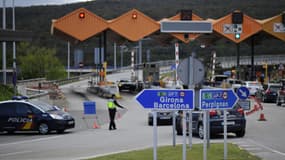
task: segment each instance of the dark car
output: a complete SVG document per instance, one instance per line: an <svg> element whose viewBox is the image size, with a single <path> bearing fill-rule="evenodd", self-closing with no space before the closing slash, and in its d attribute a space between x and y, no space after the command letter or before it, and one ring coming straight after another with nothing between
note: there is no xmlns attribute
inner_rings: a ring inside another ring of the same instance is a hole
<svg viewBox="0 0 285 160"><path fill-rule="evenodd" d="M246 129L246 121L244 113L244 111L240 106L236 105L233 109L227 110L227 132L230 133L235 133L237 137L242 137L245 135ZM223 118L224 114L223 110L211 110L209 111L210 117L210 135L213 136L217 134L223 133L223 127L224 129L223 122ZM202 139L204 135L203 124L203 112L199 110L197 111L193 111L192 114L192 133L197 135ZM177 135L181 135L183 134L182 123L182 113L180 112L181 113L177 115L176 120L176 127ZM190 114L186 114L187 118ZM186 131L188 132L189 130L187 127Z"/></svg>
<svg viewBox="0 0 285 160"><path fill-rule="evenodd" d="M144 87L144 86L143 82L139 81L132 81L127 79L123 79L119 81L118 84L119 91L137 92L141 91Z"/></svg>
<svg viewBox="0 0 285 160"><path fill-rule="evenodd" d="M157 125L172 125L173 113L173 111L158 111L157 114ZM148 125L153 125L153 112L149 112L148 115Z"/></svg>
<svg viewBox="0 0 285 160"><path fill-rule="evenodd" d="M12 133L16 131L37 131L41 134L46 134L54 130L59 133L63 133L66 129L75 128L75 121L73 117L68 113L61 110L57 107L37 100L9 100L0 102L0 131L7 131L8 133Z"/></svg>
<svg viewBox="0 0 285 160"><path fill-rule="evenodd" d="M268 83L263 85L263 89L257 91L256 93L256 97L261 98L262 102L273 102L275 103L277 99L278 91L281 87L282 86L278 83Z"/></svg>
<svg viewBox="0 0 285 160"><path fill-rule="evenodd" d="M277 92L277 96L276 103L277 106L281 106L284 102L285 104L285 79L281 79L283 80L280 80L281 87L280 88Z"/></svg>

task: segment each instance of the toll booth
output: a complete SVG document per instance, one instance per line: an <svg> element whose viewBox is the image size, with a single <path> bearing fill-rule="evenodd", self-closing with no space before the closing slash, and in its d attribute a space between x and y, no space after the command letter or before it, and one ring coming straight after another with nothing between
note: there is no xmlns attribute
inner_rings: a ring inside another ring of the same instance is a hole
<svg viewBox="0 0 285 160"><path fill-rule="evenodd" d="M155 81L159 81L160 72L159 69L159 64L145 64L143 70L143 81L147 81L151 82Z"/></svg>

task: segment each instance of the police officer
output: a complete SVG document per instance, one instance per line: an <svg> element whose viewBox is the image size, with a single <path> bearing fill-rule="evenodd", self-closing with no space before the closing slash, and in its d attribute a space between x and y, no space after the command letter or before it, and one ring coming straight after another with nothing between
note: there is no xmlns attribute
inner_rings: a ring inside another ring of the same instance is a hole
<svg viewBox="0 0 285 160"><path fill-rule="evenodd" d="M109 113L110 122L109 126L109 130L114 130L116 129L115 118L116 110L116 106L117 106L124 109L124 107L119 104L118 103L115 98L115 95L112 95L111 99L108 100L107 105Z"/></svg>

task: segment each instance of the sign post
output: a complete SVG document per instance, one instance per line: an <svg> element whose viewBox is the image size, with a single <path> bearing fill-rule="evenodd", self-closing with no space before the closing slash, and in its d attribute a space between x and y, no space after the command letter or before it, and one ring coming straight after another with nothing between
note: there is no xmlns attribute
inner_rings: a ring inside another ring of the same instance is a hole
<svg viewBox="0 0 285 160"><path fill-rule="evenodd" d="M153 130L153 160L157 160L157 111L155 110L153 110L153 127L154 125Z"/></svg>
<svg viewBox="0 0 285 160"><path fill-rule="evenodd" d="M224 116L223 120L225 121L223 123L224 127L224 159L226 160L227 158L227 113L227 109L232 109L235 105L237 103L238 99L237 95L234 93L233 89L201 89L200 92L200 109L205 111L204 113L204 117L207 116L206 115L206 110L216 109L219 110L223 110ZM207 158L207 154L206 143L205 132L204 135L204 145L203 154L204 160L208 159ZM206 118L205 117L204 120L204 124L206 124L205 121Z"/></svg>
<svg viewBox="0 0 285 160"><path fill-rule="evenodd" d="M195 58L195 52L192 52L192 58L191 56L183 60L179 65L177 71L179 77L184 84L188 84L188 88L193 89L195 88L195 84L197 84L201 82L204 78L205 71L204 66L202 63L202 62ZM192 110L188 111L189 117L188 121L189 133L189 144L190 150L192 147ZM186 150L186 146L183 146L183 157L185 157L185 158L182 159L186 159ZM186 134L183 133L183 144L187 143L186 142ZM184 122L183 120L183 124L186 128L186 121Z"/></svg>
<svg viewBox="0 0 285 160"><path fill-rule="evenodd" d="M192 110L194 107L194 91L190 89L183 90L175 89L168 90L164 89L160 89L156 90L152 89L145 89L139 93L136 97L136 100L146 109L153 109L153 160L157 160L157 110ZM183 114L183 125L186 124L185 113L184 111ZM187 130L185 126L183 126L183 130ZM184 131L183 132L183 134L186 134L186 131ZM186 157L183 157L184 160L186 160ZM186 149L185 152L186 154Z"/></svg>

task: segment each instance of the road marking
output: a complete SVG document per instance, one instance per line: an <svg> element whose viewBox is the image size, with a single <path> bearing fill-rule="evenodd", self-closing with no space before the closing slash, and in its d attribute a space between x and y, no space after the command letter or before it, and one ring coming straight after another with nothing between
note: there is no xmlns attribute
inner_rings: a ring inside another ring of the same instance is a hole
<svg viewBox="0 0 285 160"><path fill-rule="evenodd" d="M124 153L132 151L141 150L148 149L153 147L153 145L144 145L146 146L136 147L135 148L133 147L129 149L124 149L113 152L102 153L96 154L90 156L80 157L74 158L77 160L88 159L100 157L114 154ZM160 146L165 146L169 145L168 141L167 143L162 143L158 145ZM182 145L182 141L181 143L179 142L175 144L180 145ZM197 144L199 144L198 142Z"/></svg>
<svg viewBox="0 0 285 160"><path fill-rule="evenodd" d="M12 145L16 145L31 142L29 143L34 142L38 142L48 140L55 139L63 136L61 135L59 136L48 137L42 138L31 140L25 140L17 142L13 142L9 143L0 144L0 147L5 146Z"/></svg>
<svg viewBox="0 0 285 160"><path fill-rule="evenodd" d="M264 148L274 153L281 154L279 155L285 156L285 153L278 151L272 148L266 146L262 144L258 143L253 140L248 140L250 141L256 145Z"/></svg>
<svg viewBox="0 0 285 160"><path fill-rule="evenodd" d="M2 154L0 154L0 157L5 156L10 156L20 154L30 153L33 151L23 151L19 152L14 152Z"/></svg>

